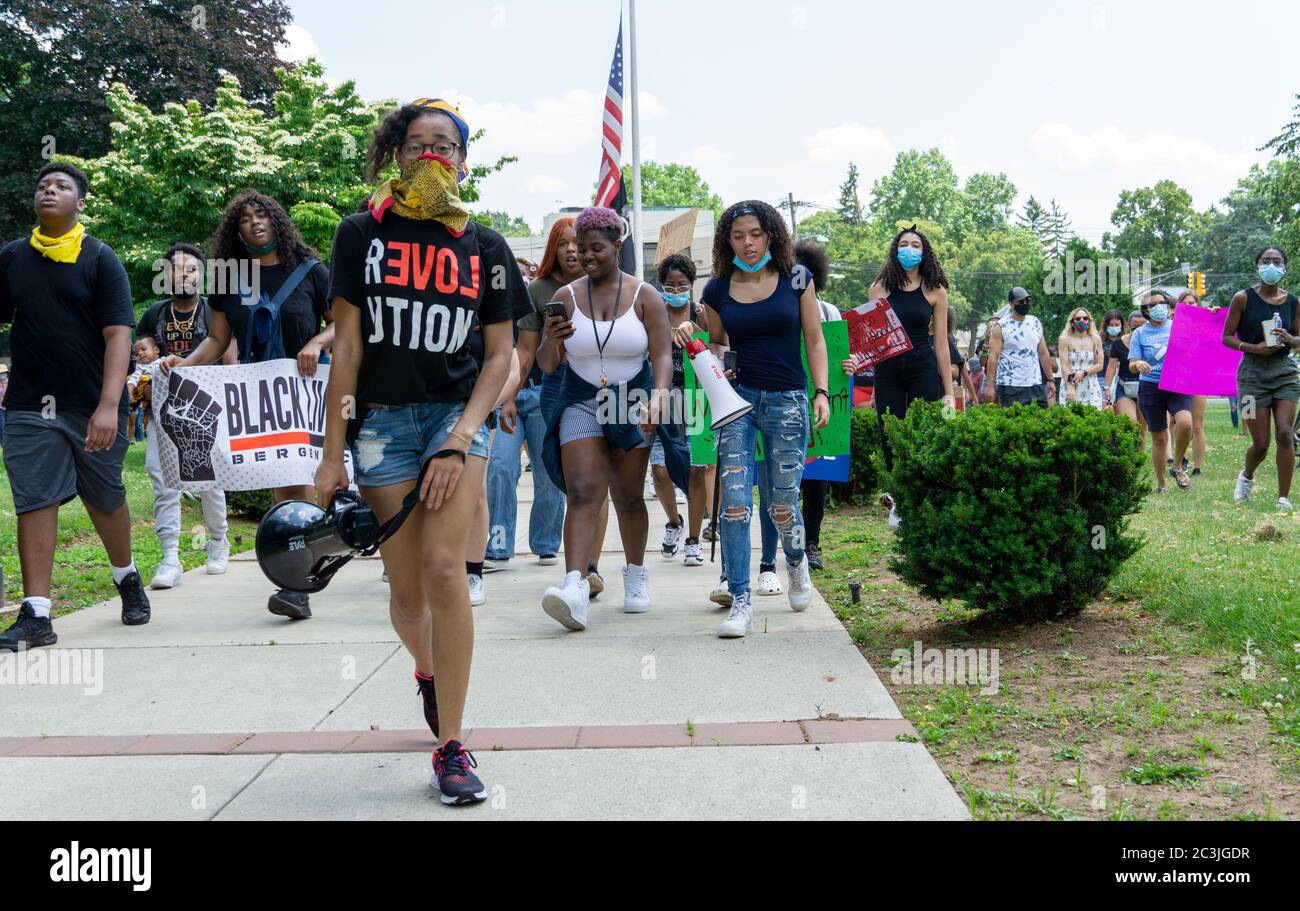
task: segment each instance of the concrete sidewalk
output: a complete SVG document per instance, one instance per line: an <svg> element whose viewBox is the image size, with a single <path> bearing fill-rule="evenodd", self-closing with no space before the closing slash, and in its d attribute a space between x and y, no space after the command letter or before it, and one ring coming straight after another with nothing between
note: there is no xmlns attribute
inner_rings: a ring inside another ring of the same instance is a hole
<svg viewBox="0 0 1300 911"><path fill-rule="evenodd" d="M9 797L10 819L963 819L967 811L874 674L820 595L806 614L793 614L785 598L755 598L755 632L747 639L727 642L715 637L724 614L707 601L718 575L714 565L691 569L657 556L665 516L652 502L650 571L653 609L647 616L623 615L620 542L612 520L602 567L607 583L585 634L568 633L540 610L541 592L562 577L562 567L542 568L525 552L531 476L525 473L520 491L519 554L509 572L487 576L488 604L476 610L476 654L466 721L468 745L476 754L491 800L475 810L443 809L428 783L432 738L424 727L410 660L392 632L379 562L354 562L313 604L314 620L293 625L264 610L271 586L246 554L222 578L189 573L180 589L151 595L155 619L143 629L121 627L115 602L57 621L61 648L102 650L102 693L84 685L0 684L0 775L28 783Z"/></svg>

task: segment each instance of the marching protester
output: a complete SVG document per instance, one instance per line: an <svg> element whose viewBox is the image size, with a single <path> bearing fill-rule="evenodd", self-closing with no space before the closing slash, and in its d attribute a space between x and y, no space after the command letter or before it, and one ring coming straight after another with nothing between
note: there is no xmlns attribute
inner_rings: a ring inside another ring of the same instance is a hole
<svg viewBox="0 0 1300 911"><path fill-rule="evenodd" d="M688 415L685 400L685 348L696 334L703 332L704 317L702 308L695 303L693 290L697 275L695 265L688 256L676 254L663 259L658 268L658 280L662 288L673 339L672 368L673 408L664 423L681 449L689 453L687 434ZM675 558L684 543L684 564L693 567L704 565L701 537L705 511L711 500L716 466L691 464L686 522L682 518L677 507L676 489L668 473L663 442L656 440L651 452L651 470L657 496L669 520L661 550L665 559Z"/></svg>
<svg viewBox="0 0 1300 911"><path fill-rule="evenodd" d="M1105 319L1108 343L1109 361L1106 377L1106 387L1115 413L1125 416L1139 425L1141 445L1145 450L1147 431L1145 415L1138 406L1138 397L1140 376L1131 370L1129 355L1132 331L1145 322L1138 312L1136 321L1131 315L1127 325L1121 312L1117 310L1107 312Z"/></svg>
<svg viewBox="0 0 1300 911"><path fill-rule="evenodd" d="M134 317L128 276L114 250L88 233L80 220L90 188L85 174L70 164L51 162L37 176L33 205L38 223L29 236L0 248L0 326L12 323L12 376L5 394L4 459L17 519L17 535L24 599L16 620L0 636L0 650L17 651L57 644L51 617L51 586L60 507L79 496L106 550L114 583L121 599L123 625L138 626L151 621L151 606L132 557L130 517L123 478L123 461L128 448L126 388Z"/></svg>
<svg viewBox="0 0 1300 911"><path fill-rule="evenodd" d="M470 130L456 109L439 99L423 99L390 112L377 129L368 156L368 176L376 180L395 161L401 176L381 184L371 200L370 213L350 216L339 225L334 242L331 289L336 331L329 387L325 448L316 479L317 501L324 504L348 484L343 447L351 445L359 491L383 522L399 514L408 495L417 490L421 504L380 551L390 579L390 620L414 662L426 720L440 746L433 755L433 785L447 806L481 802L487 791L473 770L477 761L463 748L462 721L473 650L473 615L464 573L465 549L485 480L488 451L487 420L508 380L513 344L512 323L528 309L522 277L504 238L472 220L459 195L458 180L464 173ZM469 350L470 325L477 315L485 345L481 370ZM356 419L344 419L351 401L357 402ZM417 264L432 263L432 276Z"/></svg>
<svg viewBox="0 0 1300 911"><path fill-rule="evenodd" d="M623 572L625 613L642 614L651 608L648 568L644 565L649 520L643 494L653 435L663 442L670 477L678 487L689 487L689 457L675 443L665 424L672 376L672 340L666 306L657 290L618 268L625 227L620 215L607 208L588 208L575 221L579 255L587 276L559 290L550 304L563 307L563 313L548 314L537 360L543 372L555 372L566 353L568 365L547 431L542 460L556 485L566 492L568 506L564 526L566 576L562 585L546 590L542 609L572 632L586 629L589 617L588 564L595 542L597 515L607 494L615 507L626 561Z"/></svg>
<svg viewBox="0 0 1300 911"><path fill-rule="evenodd" d="M997 404L1001 407L1035 404L1046 409L1055 397L1055 391L1051 381L1054 371L1053 360L1046 342L1043 326L1037 317L1031 315L1033 300L1024 288L1012 288L1007 297L1012 310L993 327L990 334L988 380L989 388L996 391Z"/></svg>
<svg viewBox="0 0 1300 911"><path fill-rule="evenodd" d="M1103 347L1101 337L1093 323L1091 314L1085 308L1078 308L1071 314L1058 342L1063 377L1060 398L1061 403L1077 402L1101 410L1105 405L1105 398L1099 378L1104 368Z"/></svg>
<svg viewBox="0 0 1300 911"><path fill-rule="evenodd" d="M713 253L713 276L701 298L707 309L711 347L717 352L736 352L736 392L754 409L719 432L717 484L722 485L721 512L717 519L732 602L729 615L718 632L721 638L742 638L752 631L750 576L753 467L757 433L763 433L765 470L757 480L766 493L768 515L779 532L788 568L787 591L791 608L799 613L809 608L812 593L803 520L797 500L809 438L808 377L803 364L804 349L816 392L812 406L818 428L826 426L830 419L827 355L815 285L808 270L796 263L789 230L775 209L761 201L746 201L727 208L716 228Z"/></svg>
<svg viewBox="0 0 1300 911"><path fill-rule="evenodd" d="M305 243L294 224L278 201L250 190L230 202L210 242L212 258L240 276L253 275L253 286L218 290L209 297L210 319L206 338L187 356L171 355L162 361L164 373L175 368L219 364L234 342L240 363L252 364L294 357L303 376L311 378L333 344L334 330L328 294L330 275L319 254ZM279 590L268 601L269 612L298 622L312 616L307 594ZM272 489L272 503L312 499L310 485ZM260 288L260 296L254 297L253 287Z"/></svg>
<svg viewBox="0 0 1300 911"><path fill-rule="evenodd" d="M207 302L200 294L206 262L204 255L198 248L188 244L176 244L166 251L161 259L171 297L156 303L146 310L136 325L137 342L152 338L161 357L187 358L207 337L212 316ZM167 485L162 474L158 434L152 433L147 437L146 468L153 484L155 530L162 549L162 561L157 567L149 587L156 590L170 589L181 584L184 571L179 555L181 531L181 492ZM229 551L226 499L224 491L216 488L199 493L207 532L207 574L218 575L227 572ZM222 364L236 364L236 346L233 342L220 358Z"/></svg>
<svg viewBox="0 0 1300 911"><path fill-rule="evenodd" d="M957 318L954 310L949 308L947 326L947 342L951 367L951 376L948 389L960 388L967 403L972 406L980 401L975 383L967 361L960 353L957 336Z"/></svg>
<svg viewBox="0 0 1300 911"><path fill-rule="evenodd" d="M950 354L947 344L936 344L937 327L947 327L949 282L926 236L914 226L897 234L891 243L885 265L869 291L869 300L886 298L907 333L913 349L879 365L875 369L875 403L887 471L893 471L893 453L885 431L884 416L888 413L903 419L911 402L918 399L931 402L941 400L953 407ZM881 501L890 508L890 526L898 528L900 517L892 497L886 492Z"/></svg>
<svg viewBox="0 0 1300 911"><path fill-rule="evenodd" d="M1192 423L1190 396L1161 389L1159 385L1172 331L1170 297L1158 289L1147 293L1141 311L1147 323L1133 333L1129 345L1130 370L1139 375L1138 403L1145 416L1152 439L1152 458L1157 480L1157 494L1167 493L1166 474L1170 417L1174 420L1174 459L1170 470L1180 490L1189 490L1193 484L1182 464L1190 444Z"/></svg>
<svg viewBox="0 0 1300 911"><path fill-rule="evenodd" d="M536 350L543 326L542 313L558 289L582 276L572 217L563 217L553 223L537 274L527 287L532 309L518 324L517 346L520 372L517 393L503 405L487 473L490 526L485 566L496 572L507 567L514 554L518 505L517 490L522 471L521 450L525 441L533 463L533 500L529 517L529 545L543 567L558 564L565 505L564 495L552 482L548 474L536 468L543 448L547 423L542 411L542 386L545 376L535 364Z"/></svg>
<svg viewBox="0 0 1300 911"><path fill-rule="evenodd" d="M1202 474L1207 447L1205 420L1208 403L1208 396L1192 396L1192 418L1193 422L1192 451L1192 465L1191 476L1196 477ZM1186 304L1199 307L1204 306L1196 293L1188 289L1178 297L1178 304ZM1212 314L1218 312L1223 308L1215 306L1208 308Z"/></svg>
<svg viewBox="0 0 1300 911"><path fill-rule="evenodd" d="M1269 246L1254 257L1260 283L1234 295L1224 331L1223 344L1244 353L1238 373L1238 395L1244 423L1250 431L1251 441L1244 468L1237 481L1234 497L1239 505L1248 502L1254 493L1256 471L1268 455L1271 433L1277 441L1278 510L1289 512L1294 508L1289 498L1296 459L1295 427L1300 390L1300 374L1291 352L1300 348L1300 313L1296 296L1279 287L1289 265L1286 253L1280 247Z"/></svg>

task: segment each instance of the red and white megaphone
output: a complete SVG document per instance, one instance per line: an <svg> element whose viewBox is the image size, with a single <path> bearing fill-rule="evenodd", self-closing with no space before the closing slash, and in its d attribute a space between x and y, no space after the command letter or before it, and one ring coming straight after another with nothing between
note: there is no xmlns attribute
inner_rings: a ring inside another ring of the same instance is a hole
<svg viewBox="0 0 1300 911"><path fill-rule="evenodd" d="M715 432L753 411L753 406L738 395L727 379L722 365L701 340L693 339L686 347L686 352L690 359L700 386L708 401L713 419L711 429Z"/></svg>

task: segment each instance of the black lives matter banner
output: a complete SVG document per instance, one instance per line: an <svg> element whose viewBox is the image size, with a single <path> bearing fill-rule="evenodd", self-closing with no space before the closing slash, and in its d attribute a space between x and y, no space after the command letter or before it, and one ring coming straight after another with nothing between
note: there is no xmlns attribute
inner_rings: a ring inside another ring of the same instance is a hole
<svg viewBox="0 0 1300 911"><path fill-rule="evenodd" d="M168 377L155 376L152 382L154 426L151 432L159 432L159 454L164 480L173 488L193 492L213 489L244 491L313 484L324 443L329 366L321 365L313 378L300 377L295 360L285 359L257 364L176 369ZM344 456L351 477L351 455Z"/></svg>

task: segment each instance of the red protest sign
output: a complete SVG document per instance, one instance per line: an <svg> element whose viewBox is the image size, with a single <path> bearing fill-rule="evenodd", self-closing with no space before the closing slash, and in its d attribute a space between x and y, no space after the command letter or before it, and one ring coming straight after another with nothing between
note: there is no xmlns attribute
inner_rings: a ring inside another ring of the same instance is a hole
<svg viewBox="0 0 1300 911"><path fill-rule="evenodd" d="M848 325L850 355L857 371L871 368L911 350L912 345L904 328L886 299L881 299L861 306L844 314L845 321Z"/></svg>

